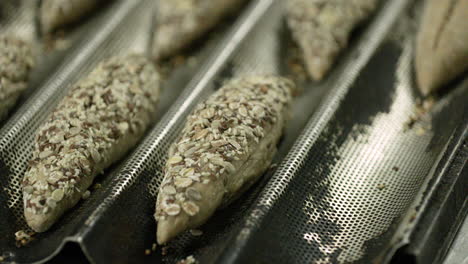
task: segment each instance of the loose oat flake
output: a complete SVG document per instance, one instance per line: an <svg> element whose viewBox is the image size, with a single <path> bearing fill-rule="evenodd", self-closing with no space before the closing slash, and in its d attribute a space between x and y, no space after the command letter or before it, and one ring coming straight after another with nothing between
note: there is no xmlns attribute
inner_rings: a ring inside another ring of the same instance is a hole
<svg viewBox="0 0 468 264"><path fill-rule="evenodd" d="M177 262L177 264L196 264L199 262L191 255L186 258Z"/></svg>
<svg viewBox="0 0 468 264"><path fill-rule="evenodd" d="M35 234L31 232L27 232L23 230L18 230L20 231L15 232L15 236L16 244L18 247L24 246L26 245L33 240L33 235Z"/></svg>

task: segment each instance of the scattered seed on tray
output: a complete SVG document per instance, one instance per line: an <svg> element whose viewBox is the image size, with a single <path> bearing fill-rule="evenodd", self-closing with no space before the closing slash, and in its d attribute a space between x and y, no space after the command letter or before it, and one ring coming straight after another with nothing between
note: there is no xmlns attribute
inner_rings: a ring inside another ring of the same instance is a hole
<svg viewBox="0 0 468 264"><path fill-rule="evenodd" d="M167 255L169 248L168 246L164 246L163 248L162 246L161 253L163 256Z"/></svg>
<svg viewBox="0 0 468 264"><path fill-rule="evenodd" d="M15 235L16 245L19 247L27 245L27 244L33 240L33 237L34 233L32 232L27 232L23 230L20 230L15 233Z"/></svg>
<svg viewBox="0 0 468 264"><path fill-rule="evenodd" d="M186 258L177 262L177 264L196 264L199 262L191 255Z"/></svg>
<svg viewBox="0 0 468 264"><path fill-rule="evenodd" d="M193 236L201 236L203 233L201 230L195 229L191 229L190 232Z"/></svg>
<svg viewBox="0 0 468 264"><path fill-rule="evenodd" d="M91 191L87 190L83 193L82 198L82 199L86 200L87 199L90 197L90 192Z"/></svg>

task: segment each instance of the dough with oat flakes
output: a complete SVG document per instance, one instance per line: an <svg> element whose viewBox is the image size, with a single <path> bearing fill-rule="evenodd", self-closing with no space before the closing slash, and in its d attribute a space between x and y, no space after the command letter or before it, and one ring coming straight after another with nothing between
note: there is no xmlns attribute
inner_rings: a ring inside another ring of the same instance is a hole
<svg viewBox="0 0 468 264"><path fill-rule="evenodd" d="M254 76L232 80L198 106L188 118L180 137L170 148L165 170L165 177L161 185L156 203L157 237L158 243L164 244L182 232L200 226L221 206L228 203L240 195L257 180L268 168L274 156L288 116L292 99L291 93L295 85L285 78L271 76Z"/></svg>
<svg viewBox="0 0 468 264"><path fill-rule="evenodd" d="M291 30L293 39L298 45L303 54L303 60L309 75L312 79L319 81L325 77L334 64L341 51L347 47L350 36L354 28L359 24L366 20L375 10L379 0L286 0L287 8L287 13L286 18L289 29Z"/></svg>
<svg viewBox="0 0 468 264"><path fill-rule="evenodd" d="M110 58L100 64L84 79L77 83L40 127L36 135L34 148L31 161L22 183L25 218L29 226L37 232L46 231L66 211L76 205L86 192L96 176L120 158L139 141L155 116L160 90L160 78L153 64L147 59L138 55Z"/></svg>

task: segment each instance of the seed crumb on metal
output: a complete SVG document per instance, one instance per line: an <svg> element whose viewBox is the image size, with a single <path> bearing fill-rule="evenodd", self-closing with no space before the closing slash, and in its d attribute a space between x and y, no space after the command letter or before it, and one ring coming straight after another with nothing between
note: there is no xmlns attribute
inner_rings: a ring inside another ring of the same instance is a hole
<svg viewBox="0 0 468 264"><path fill-rule="evenodd" d="M186 258L177 262L177 264L196 264L199 262L191 255Z"/></svg>
<svg viewBox="0 0 468 264"><path fill-rule="evenodd" d="M21 247L26 245L34 239L33 237L34 233L32 232L27 232L23 230L18 230L20 231L15 232L15 236L16 244L17 247Z"/></svg>
<svg viewBox="0 0 468 264"><path fill-rule="evenodd" d="M167 255L168 251L169 251L169 247L168 246L164 246L163 248L162 246L161 253L163 256Z"/></svg>
<svg viewBox="0 0 468 264"><path fill-rule="evenodd" d="M201 230L195 229L191 229L190 232L193 236L201 236L203 233Z"/></svg>
<svg viewBox="0 0 468 264"><path fill-rule="evenodd" d="M18 230L20 231L15 232L15 239L18 241L25 239L29 239L32 237L23 230Z"/></svg>
<svg viewBox="0 0 468 264"><path fill-rule="evenodd" d="M89 192L91 191L87 190L83 193L82 198L83 199L85 200L89 198L91 193Z"/></svg>

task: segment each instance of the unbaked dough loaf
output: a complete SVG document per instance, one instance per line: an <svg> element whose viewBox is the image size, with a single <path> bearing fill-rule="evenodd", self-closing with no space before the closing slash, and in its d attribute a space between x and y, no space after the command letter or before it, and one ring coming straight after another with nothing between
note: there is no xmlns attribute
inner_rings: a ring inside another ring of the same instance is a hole
<svg viewBox="0 0 468 264"><path fill-rule="evenodd" d="M28 78L35 61L32 50L31 44L11 35L5 35L0 37L0 119L4 119L7 115L9 110L15 105L18 99L28 86Z"/></svg>
<svg viewBox="0 0 468 264"><path fill-rule="evenodd" d="M425 95L435 91L448 82L452 80L468 69L468 0L427 0L425 10L422 19L417 39L416 54L416 70L418 86L422 93Z"/></svg>
<svg viewBox="0 0 468 264"><path fill-rule="evenodd" d="M165 58L173 55L179 52L205 33L211 29L227 15L232 12L240 8L242 4L250 0L218 0L214 1L210 0L168 0L159 2L156 17L156 24L153 45L153 55L156 60Z"/></svg>
<svg viewBox="0 0 468 264"><path fill-rule="evenodd" d="M67 210L74 206L92 183L95 177L114 162L121 158L140 140L155 114L160 91L160 79L153 64L145 58L137 55L112 58L102 63L87 77L76 84L39 129L36 135L34 148L30 166L22 182L25 218L29 226L37 232L45 231Z"/></svg>
<svg viewBox="0 0 468 264"><path fill-rule="evenodd" d="M185 230L201 225L221 206L229 202L238 196L259 178L269 167L274 155L288 116L292 99L291 92L295 85L287 79L271 76L256 76L242 78L231 81L198 106L189 117L179 139L170 148L165 170L165 177L161 185L157 200L155 217L158 222L157 239L160 244L165 243Z"/></svg>
<svg viewBox="0 0 468 264"><path fill-rule="evenodd" d="M41 0L41 3L39 12L41 27L42 32L47 33L51 32L60 27L73 23L77 21L88 14L98 6L100 2L111 1L109 0Z"/></svg>
<svg viewBox="0 0 468 264"><path fill-rule="evenodd" d="M303 60L307 71L310 77L315 80L322 80L333 66L336 59L342 50L347 47L349 38L352 31L358 24L365 20L373 13L377 6L378 0L287 0L287 23L292 33L293 38L303 53Z"/></svg>

